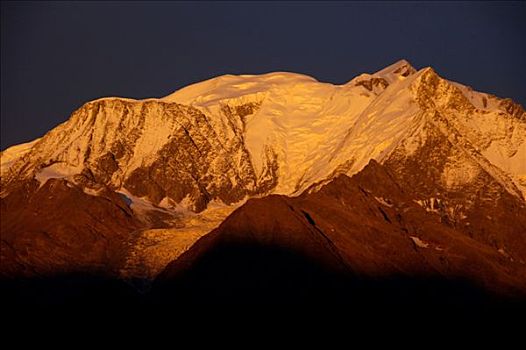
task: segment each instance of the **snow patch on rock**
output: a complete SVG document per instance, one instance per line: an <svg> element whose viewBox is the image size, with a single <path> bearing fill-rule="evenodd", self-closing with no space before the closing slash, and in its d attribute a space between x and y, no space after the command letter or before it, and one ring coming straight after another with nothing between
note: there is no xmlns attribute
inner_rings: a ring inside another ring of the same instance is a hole
<svg viewBox="0 0 526 350"><path fill-rule="evenodd" d="M428 248L430 244L424 241L418 237L414 236L410 236L411 239L417 247L422 248Z"/></svg>

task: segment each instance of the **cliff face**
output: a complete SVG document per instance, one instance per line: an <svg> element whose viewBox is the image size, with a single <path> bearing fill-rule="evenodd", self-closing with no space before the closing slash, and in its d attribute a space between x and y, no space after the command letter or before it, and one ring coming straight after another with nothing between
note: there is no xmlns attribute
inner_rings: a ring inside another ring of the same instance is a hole
<svg viewBox="0 0 526 350"><path fill-rule="evenodd" d="M159 204L164 198L168 204L183 202L191 211L202 211L210 200L217 199L229 204L240 200L245 196L268 191L273 187L273 178L257 181L249 156L243 144L242 120L238 112L225 109L223 116L221 134L211 125L206 115L194 108L171 103L157 102L134 102L116 99L109 99L88 103L73 114L71 119L45 135L24 157L14 162L2 177L6 192L11 184L22 178L35 177L43 182L51 178L82 174L91 182L108 186L114 190L125 189L135 196L147 198L152 204ZM254 112L257 106L247 105L237 109L241 115ZM270 160L268 166L273 169Z"/></svg>

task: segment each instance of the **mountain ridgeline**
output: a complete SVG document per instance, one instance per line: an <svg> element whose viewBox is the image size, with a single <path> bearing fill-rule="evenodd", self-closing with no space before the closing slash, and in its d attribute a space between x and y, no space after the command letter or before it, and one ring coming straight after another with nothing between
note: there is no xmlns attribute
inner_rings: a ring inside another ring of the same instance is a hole
<svg viewBox="0 0 526 350"><path fill-rule="evenodd" d="M362 74L342 85L325 84L305 75L281 72L258 75L225 75L192 85L163 98L139 100L113 97L87 102L66 121L35 141L7 149L1 153L1 277L14 295L30 283L80 275L126 282L155 300L167 303L182 299L198 302L288 303L292 300L312 303L333 295L352 304L364 298L368 291L387 290L380 300L411 302L411 297L401 297L402 289L422 300L446 300L462 303L475 293L479 301L499 297L523 299L526 293L526 111L517 104L440 77L432 68L416 70L404 59L373 74Z"/></svg>

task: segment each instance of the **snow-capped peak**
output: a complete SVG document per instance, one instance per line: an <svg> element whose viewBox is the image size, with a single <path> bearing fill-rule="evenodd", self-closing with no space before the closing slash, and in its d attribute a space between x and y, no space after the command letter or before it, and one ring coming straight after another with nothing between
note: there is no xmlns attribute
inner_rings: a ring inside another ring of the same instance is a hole
<svg viewBox="0 0 526 350"><path fill-rule="evenodd" d="M360 86L377 95L381 94L389 85L404 80L417 72L406 60L401 60L375 73L370 74L366 73L359 75L348 82L345 86Z"/></svg>
<svg viewBox="0 0 526 350"><path fill-rule="evenodd" d="M373 74L363 74L342 85L323 83L306 75L284 72L277 72L258 75L224 75L185 87L163 98L140 100L109 98L92 101L76 111L68 121L50 132L15 159L6 151L2 156L10 162L2 162L2 184L18 180L22 171L28 176L36 176L39 171L63 169L66 175L87 174L117 190L124 189L137 196L148 198L156 203L168 198L177 204L186 198L192 208L202 210L210 200L220 199L230 203L249 196L267 193L298 194L313 184L322 182L340 173L351 175L359 171L372 159L382 162L396 151L409 157L426 143L425 125L432 123L439 129L436 115L444 116L452 128L439 130L452 139L451 143L465 151L468 146L474 149L471 159L514 193L510 178L526 190L525 150L526 146L526 117L514 116L523 110L498 101L441 78L429 67L416 71L407 61L401 60Z"/></svg>
<svg viewBox="0 0 526 350"><path fill-rule="evenodd" d="M224 75L217 77L185 87L161 99L161 101L204 106L212 104L218 101L239 98L243 96L261 94L266 92L276 86L291 86L308 82L317 82L316 79L306 75L287 72L273 72L271 73L256 75Z"/></svg>
<svg viewBox="0 0 526 350"><path fill-rule="evenodd" d="M386 80L390 83L400 80L404 78L417 72L415 68L405 59L402 59L373 74L373 76L382 78Z"/></svg>

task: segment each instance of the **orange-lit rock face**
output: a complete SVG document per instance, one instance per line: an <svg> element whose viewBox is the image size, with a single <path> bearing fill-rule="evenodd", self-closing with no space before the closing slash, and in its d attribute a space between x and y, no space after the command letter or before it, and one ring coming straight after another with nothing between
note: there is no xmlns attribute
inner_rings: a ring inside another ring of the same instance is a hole
<svg viewBox="0 0 526 350"><path fill-rule="evenodd" d="M145 226L136 217L119 195L106 188L102 189L97 196L87 195L80 186L73 185L62 179L51 179L39 188L36 181L24 183L1 201L1 252L2 262L0 272L3 278L28 277L50 277L63 274L82 272L100 274L104 276L117 276L118 269L127 253L127 245L132 236L132 232Z"/></svg>
<svg viewBox="0 0 526 350"><path fill-rule="evenodd" d="M494 292L515 295L526 295L526 267L524 263L524 247L525 237L521 234L526 228L526 214L517 215L513 226L516 237L505 237L510 244L506 251L517 248L513 257L496 248L483 237L466 235L463 229L444 221L439 212L430 211L428 207L422 207L416 199L419 195L409 187L401 187L396 181L396 176L386 168L372 161L363 171L351 178L342 175L316 192L304 194L295 198L275 196L251 200L235 212L217 229L197 242L192 248L168 266L161 276L159 288L167 288L172 282L180 289L197 287L185 285L196 275L196 279L213 290L211 276L224 273L219 252L225 250L231 252L241 247L273 247L298 255L327 269L353 278L364 276L381 280L393 276L419 279L424 276L441 280L447 276L466 280ZM267 278L281 278L276 270L260 280L263 285L268 282ZM508 208L501 202L494 210L502 215ZM261 257L260 264L272 265L272 256ZM207 266L204 271L193 266ZM515 198L515 205L521 205Z"/></svg>
<svg viewBox="0 0 526 350"><path fill-rule="evenodd" d="M220 242L269 246L293 252L330 270L376 277L394 275L459 276L494 291L514 294L513 289L523 290L525 256L526 116L523 108L507 99L501 99L444 79L429 67L418 71L402 60L374 74L363 74L340 86L323 83L304 75L280 72L261 75L223 76L189 86L161 99L137 100L110 98L89 102L71 115L70 119L36 141L2 151L2 274L6 276L30 276L80 272L151 281L169 264L163 278L175 278Z"/></svg>

